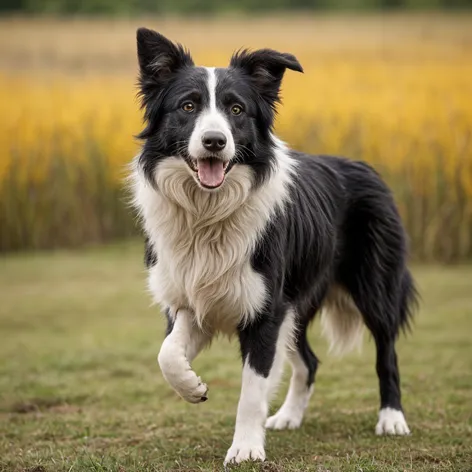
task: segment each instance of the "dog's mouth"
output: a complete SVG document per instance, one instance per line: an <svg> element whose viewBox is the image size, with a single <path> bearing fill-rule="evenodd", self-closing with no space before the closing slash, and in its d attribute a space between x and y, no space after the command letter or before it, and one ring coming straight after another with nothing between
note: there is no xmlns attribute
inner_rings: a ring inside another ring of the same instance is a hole
<svg viewBox="0 0 472 472"><path fill-rule="evenodd" d="M230 161L226 162L216 157L204 157L206 158L190 159L186 160L188 165L195 172L201 186L208 189L215 189L221 186L225 179L226 174L230 167Z"/></svg>

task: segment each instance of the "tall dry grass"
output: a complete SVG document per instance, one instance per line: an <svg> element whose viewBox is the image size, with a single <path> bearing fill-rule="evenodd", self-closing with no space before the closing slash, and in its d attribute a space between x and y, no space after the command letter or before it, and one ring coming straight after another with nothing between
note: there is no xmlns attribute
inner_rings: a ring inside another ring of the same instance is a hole
<svg viewBox="0 0 472 472"><path fill-rule="evenodd" d="M448 261L468 259L472 252L472 17L393 16L381 17L257 18L247 22L236 19L114 22L98 21L9 20L0 24L0 251L81 244L134 234L134 220L125 207L122 183L126 164L139 148L132 138L142 126L135 96L134 27L146 23L190 47L198 64L225 65L231 52L242 45L254 47L268 46L295 53L305 67L305 75L288 73L283 87L284 103L276 126L280 135L294 147L314 153L336 153L371 162L391 185L411 238L413 256L423 260Z"/></svg>

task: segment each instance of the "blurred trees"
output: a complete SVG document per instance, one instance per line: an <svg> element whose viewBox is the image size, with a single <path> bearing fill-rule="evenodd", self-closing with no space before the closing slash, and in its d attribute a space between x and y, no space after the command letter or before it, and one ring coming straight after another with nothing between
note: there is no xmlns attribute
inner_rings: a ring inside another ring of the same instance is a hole
<svg viewBox="0 0 472 472"><path fill-rule="evenodd" d="M18 12L35 13L74 14L114 14L169 13L190 14L206 12L222 12L280 10L350 10L409 9L468 8L472 7L472 0L0 0L0 12L14 11Z"/></svg>

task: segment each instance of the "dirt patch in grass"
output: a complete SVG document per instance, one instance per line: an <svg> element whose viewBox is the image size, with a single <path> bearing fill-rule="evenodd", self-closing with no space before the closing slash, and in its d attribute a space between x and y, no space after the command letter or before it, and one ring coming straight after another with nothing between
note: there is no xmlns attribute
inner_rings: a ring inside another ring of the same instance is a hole
<svg viewBox="0 0 472 472"><path fill-rule="evenodd" d="M27 400L16 402L10 407L9 411L12 413L22 414L35 413L49 411L56 413L63 413L61 414L81 412L81 408L75 405L73 405L61 398L35 398Z"/></svg>

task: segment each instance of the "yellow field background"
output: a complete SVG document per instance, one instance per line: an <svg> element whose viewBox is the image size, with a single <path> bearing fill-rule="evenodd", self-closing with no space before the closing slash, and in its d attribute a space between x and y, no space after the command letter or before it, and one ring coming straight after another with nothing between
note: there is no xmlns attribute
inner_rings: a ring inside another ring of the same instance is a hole
<svg viewBox="0 0 472 472"><path fill-rule="evenodd" d="M140 147L133 137L142 127L136 92L135 27L150 26L189 47L197 64L225 66L232 51L241 47L270 47L295 54L306 70L303 75L288 71L283 88L284 103L278 116L277 133L293 147L314 153L342 155L371 162L391 185L411 238L412 254L415 259L447 262L469 259L472 255L472 16L414 15L327 16L230 18L206 20L152 19L110 21L98 20L5 19L0 21L0 251L67 246L106 241L136 233L135 223L126 206L123 182L127 164Z"/></svg>

